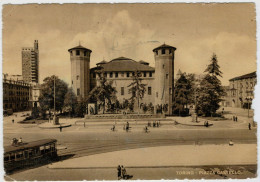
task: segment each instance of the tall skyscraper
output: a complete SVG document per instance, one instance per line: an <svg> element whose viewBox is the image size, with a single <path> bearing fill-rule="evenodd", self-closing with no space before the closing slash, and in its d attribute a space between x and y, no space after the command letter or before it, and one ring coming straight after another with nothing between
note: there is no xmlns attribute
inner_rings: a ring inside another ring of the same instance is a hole
<svg viewBox="0 0 260 182"><path fill-rule="evenodd" d="M23 47L22 50L22 72L23 80L28 83L38 83L39 81L39 53L38 44L38 40L35 40L34 43L34 47Z"/></svg>

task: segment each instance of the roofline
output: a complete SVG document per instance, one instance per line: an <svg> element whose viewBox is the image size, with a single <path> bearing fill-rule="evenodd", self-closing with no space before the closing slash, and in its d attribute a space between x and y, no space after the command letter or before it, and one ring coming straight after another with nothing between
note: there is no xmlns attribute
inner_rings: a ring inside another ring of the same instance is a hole
<svg viewBox="0 0 260 182"><path fill-rule="evenodd" d="M243 74L245 75L235 77L231 79L229 79L229 81L233 81L237 80L246 79L244 77L248 76L246 75L251 75L246 78L252 78L256 77L256 71L246 74ZM255 75L254 76L254 74L255 74Z"/></svg>
<svg viewBox="0 0 260 182"><path fill-rule="evenodd" d="M171 46L167 45L163 47L161 47L165 44L162 45L158 47L153 49L153 53L154 52L157 50L165 48L170 48L174 49L174 51L178 48Z"/></svg>
<svg viewBox="0 0 260 182"><path fill-rule="evenodd" d="M56 142L58 141L55 139L41 139L43 140L39 140L26 143L23 145L14 146L10 145L8 146L4 146L4 153L8 153L20 150L22 150L35 147L40 146L51 143Z"/></svg>
<svg viewBox="0 0 260 182"><path fill-rule="evenodd" d="M78 47L80 48L75 47L73 48L68 49L68 52L72 51L70 50L79 49L86 50L91 52L93 51L87 48L82 47Z"/></svg>
<svg viewBox="0 0 260 182"><path fill-rule="evenodd" d="M132 72L134 71L124 70L116 71L110 70L112 71L103 71L106 72ZM151 71L155 71L155 68L150 66L148 66L154 70L138 70L137 68L137 71L142 71L140 72L144 71L148 71L147 72ZM98 68L102 68L105 69L101 66L97 67L99 66L94 67L90 68L90 70L94 70Z"/></svg>

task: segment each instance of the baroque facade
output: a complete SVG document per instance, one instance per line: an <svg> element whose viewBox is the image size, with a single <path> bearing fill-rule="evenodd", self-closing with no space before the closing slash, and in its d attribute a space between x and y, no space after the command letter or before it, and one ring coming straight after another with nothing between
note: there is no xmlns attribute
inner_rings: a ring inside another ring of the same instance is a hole
<svg viewBox="0 0 260 182"><path fill-rule="evenodd" d="M148 104L152 103L154 106L161 105L166 105L168 109L167 115L172 115L172 109L174 81L174 56L176 48L165 44L153 49L155 61L155 67L151 67L146 61L136 61L132 59L124 57L115 58L108 62L104 61L99 62L96 67L90 69L90 55L92 51L80 45L76 47L69 49L71 64L71 83L74 93L79 97L84 99L88 97L89 92L98 84L98 77L97 70L102 69L106 78L113 81L113 87L115 87L117 91L116 96L120 103L131 97L128 91L129 90L128 86L133 81L131 77L135 71L141 72L142 83L146 85L146 91L144 97L139 103Z"/></svg>

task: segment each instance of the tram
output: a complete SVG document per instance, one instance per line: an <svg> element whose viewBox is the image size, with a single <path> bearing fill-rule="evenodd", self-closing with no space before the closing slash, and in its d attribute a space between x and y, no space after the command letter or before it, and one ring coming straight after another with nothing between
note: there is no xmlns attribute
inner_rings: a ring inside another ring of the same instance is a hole
<svg viewBox="0 0 260 182"><path fill-rule="evenodd" d="M18 168L24 168L24 167L42 163L48 161L55 160L57 157L57 150L56 146L57 140L55 139L42 139L44 140L40 140L27 143L23 143L14 145L6 146L4 148L4 167L6 172L8 172Z"/></svg>

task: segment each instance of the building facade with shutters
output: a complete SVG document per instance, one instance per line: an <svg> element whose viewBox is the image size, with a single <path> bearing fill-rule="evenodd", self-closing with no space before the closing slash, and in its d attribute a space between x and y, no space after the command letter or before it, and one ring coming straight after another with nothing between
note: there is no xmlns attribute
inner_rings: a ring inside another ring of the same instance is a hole
<svg viewBox="0 0 260 182"><path fill-rule="evenodd" d="M165 44L164 44L150 51L153 52L155 60L155 67L151 67L148 62L142 61L136 61L130 58L122 57L115 58L110 61L102 61L96 64L96 67L89 69L90 61L90 55L92 51L80 45L76 47L69 49L71 65L71 84L74 92L78 98L86 99L90 91L98 85L99 79L98 71L102 68L102 72L108 81L113 81L113 86L117 91L116 96L119 102L122 103L131 98L131 94L129 92L129 86L133 81L132 77L135 71L141 72L142 83L145 84L146 91L142 100L140 100L140 105L152 103L155 108L158 105L166 105L168 109L166 114L170 115L172 114L172 110L174 78L174 55L176 48Z"/></svg>
<svg viewBox="0 0 260 182"><path fill-rule="evenodd" d="M227 90L227 95L225 98L225 99L227 102L227 106L234 107L246 108L251 107L252 101L254 98L254 88L257 82L256 76L256 72L252 72L244 75L233 78L229 80L229 87Z"/></svg>
<svg viewBox="0 0 260 182"><path fill-rule="evenodd" d="M6 110L10 110L10 109L14 112L27 110L30 109L31 105L30 100L32 96L31 88L32 88L30 84L20 80L9 79L4 76L3 79L3 109Z"/></svg>

